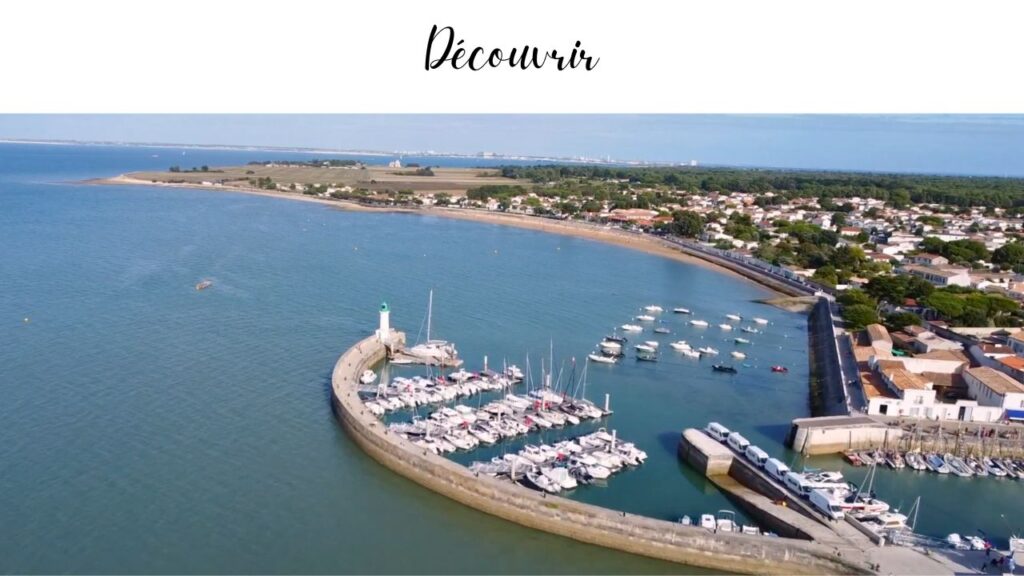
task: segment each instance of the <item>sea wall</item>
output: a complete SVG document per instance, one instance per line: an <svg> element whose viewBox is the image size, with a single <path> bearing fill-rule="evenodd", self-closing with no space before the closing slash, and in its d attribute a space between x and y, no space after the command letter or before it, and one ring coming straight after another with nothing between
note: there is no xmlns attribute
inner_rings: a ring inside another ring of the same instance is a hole
<svg viewBox="0 0 1024 576"><path fill-rule="evenodd" d="M485 476L477 476L466 468L418 447L388 431L382 423L365 409L356 392L358 377L366 368L384 359L387 350L373 336L359 342L340 357L332 373L332 404L344 429L367 454L391 470L429 489L470 507L522 525L584 542L669 561L737 573L808 574L833 573L869 573L863 566L840 557L829 547L803 541L736 534L715 534L700 528L615 511L529 490L509 482ZM397 337L404 341L404 335L398 332Z"/></svg>

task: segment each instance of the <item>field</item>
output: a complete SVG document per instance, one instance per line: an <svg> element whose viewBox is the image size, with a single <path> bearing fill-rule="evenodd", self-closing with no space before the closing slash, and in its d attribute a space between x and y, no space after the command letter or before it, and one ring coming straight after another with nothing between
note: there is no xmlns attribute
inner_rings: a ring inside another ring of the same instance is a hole
<svg viewBox="0 0 1024 576"><path fill-rule="evenodd" d="M485 185L496 184L527 185L520 181L500 177L496 170L469 168L432 168L435 176L417 176L415 168L391 168L383 166L349 167L325 167L248 165L238 166L210 167L209 172L137 172L124 175L130 178L163 183L201 184L205 182L218 183L228 186L249 187L251 179L270 178L274 183L322 184L360 188L376 191L388 191L411 190L417 193L434 193L445 192L454 196L464 195L467 189Z"/></svg>

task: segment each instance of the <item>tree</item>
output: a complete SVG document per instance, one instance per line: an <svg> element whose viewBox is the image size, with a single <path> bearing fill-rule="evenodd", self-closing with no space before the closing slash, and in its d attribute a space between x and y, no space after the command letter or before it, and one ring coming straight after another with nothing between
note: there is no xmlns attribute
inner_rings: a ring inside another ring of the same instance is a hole
<svg viewBox="0 0 1024 576"><path fill-rule="evenodd" d="M825 284L834 286L839 283L839 281L836 269L830 265L825 265L816 269L812 277L814 279Z"/></svg>
<svg viewBox="0 0 1024 576"><path fill-rule="evenodd" d="M837 211L832 214L831 221L832 225L837 228L840 228L846 225L846 214Z"/></svg>
<svg viewBox="0 0 1024 576"><path fill-rule="evenodd" d="M933 236L928 236L921 241L921 250L927 253L936 254L942 254L944 250L946 243L937 237Z"/></svg>
<svg viewBox="0 0 1024 576"><path fill-rule="evenodd" d="M670 233L685 237L696 237L700 235L704 228L705 222L702 216L692 211L684 211L680 210L673 213L673 220L669 227Z"/></svg>
<svg viewBox="0 0 1024 576"><path fill-rule="evenodd" d="M906 327L912 325L921 325L921 318L916 314L909 312L896 312L887 315L885 319L885 323L889 329L894 331L901 330Z"/></svg>
<svg viewBox="0 0 1024 576"><path fill-rule="evenodd" d="M878 305L873 298L861 289L852 288L841 292L837 297L837 301L844 306L863 305L874 308Z"/></svg>
<svg viewBox="0 0 1024 576"><path fill-rule="evenodd" d="M849 327L855 330L862 329L868 325L877 323L879 319L874 307L861 304L843 307L843 317Z"/></svg>
<svg viewBox="0 0 1024 576"><path fill-rule="evenodd" d="M939 314L950 321L954 321L964 313L964 300L955 294L945 290L937 290L928 296L924 301L925 305L933 309Z"/></svg>
<svg viewBox="0 0 1024 576"><path fill-rule="evenodd" d="M1024 264L1024 243L1016 241L1004 245L996 249L992 254L992 262L1006 268L1010 268Z"/></svg>

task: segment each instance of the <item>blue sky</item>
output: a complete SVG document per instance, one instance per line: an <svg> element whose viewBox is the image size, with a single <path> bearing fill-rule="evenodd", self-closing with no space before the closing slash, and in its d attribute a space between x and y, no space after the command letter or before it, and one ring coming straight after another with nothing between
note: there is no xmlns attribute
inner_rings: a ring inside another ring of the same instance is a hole
<svg viewBox="0 0 1024 576"><path fill-rule="evenodd" d="M396 151L489 152L542 156L584 156L665 162L697 160L704 164L797 168L1024 176L1024 116L960 115L911 115L865 116L829 115L388 115L0 115L0 138L101 140L135 142L301 147Z"/></svg>

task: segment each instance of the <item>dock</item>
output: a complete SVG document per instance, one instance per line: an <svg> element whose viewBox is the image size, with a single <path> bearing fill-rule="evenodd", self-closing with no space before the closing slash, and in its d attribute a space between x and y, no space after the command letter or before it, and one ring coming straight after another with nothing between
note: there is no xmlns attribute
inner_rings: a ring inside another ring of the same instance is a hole
<svg viewBox="0 0 1024 576"><path fill-rule="evenodd" d="M856 566L865 566L868 573L889 574L971 574L983 573L979 568L985 553L942 549L928 549L886 545L881 539L873 537L850 516L843 521L829 521L805 501L795 496L746 459L699 430L687 429L681 435L678 450L679 457L703 474L757 522L786 537L776 539L781 544L801 540L808 540Z"/></svg>

